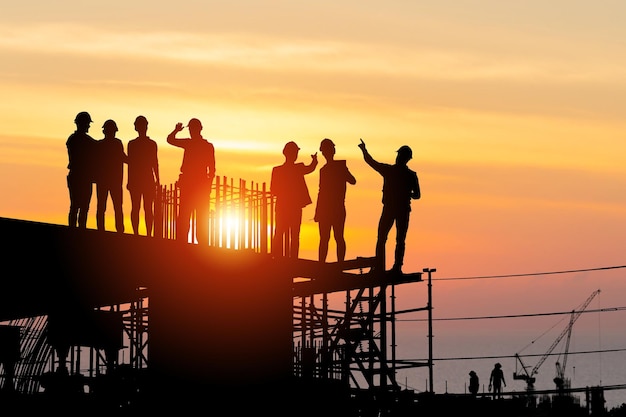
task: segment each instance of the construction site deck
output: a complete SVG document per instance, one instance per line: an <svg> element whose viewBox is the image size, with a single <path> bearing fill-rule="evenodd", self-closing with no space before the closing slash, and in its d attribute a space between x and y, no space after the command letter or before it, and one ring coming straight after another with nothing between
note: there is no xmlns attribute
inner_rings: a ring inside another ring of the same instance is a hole
<svg viewBox="0 0 626 417"><path fill-rule="evenodd" d="M253 250L205 246L168 239L83 229L0 217L0 231L6 243L2 255L4 270L0 306L1 337L0 356L2 375L1 399L48 408L61 401L64 408L96 403L100 409L125 410L173 408L192 409L209 404L223 404L239 416L251 411L302 408L300 414L346 415L352 409L388 407L397 402L401 389L395 377L398 361L393 347L395 307L390 291L398 285L421 284L430 272L399 274L371 271L375 259L366 257L328 263L302 259L278 258ZM339 294L344 301L341 311L329 308L328 299ZM429 299L412 311L429 312ZM432 368L432 362L400 365ZM394 398L384 406L382 398Z"/></svg>

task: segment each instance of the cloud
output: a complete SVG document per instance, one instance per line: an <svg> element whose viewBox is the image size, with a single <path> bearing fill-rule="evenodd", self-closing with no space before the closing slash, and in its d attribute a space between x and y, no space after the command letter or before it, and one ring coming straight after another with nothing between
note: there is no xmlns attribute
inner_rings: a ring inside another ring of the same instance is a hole
<svg viewBox="0 0 626 417"><path fill-rule="evenodd" d="M608 77L623 79L621 63L594 62L588 54L568 55L570 46L561 51L566 55L560 55L559 46L547 44L533 49L518 38L511 38L508 45L495 43L481 48L477 43L455 46L449 42L433 43L407 42L400 44L385 41L335 40L320 38L282 38L255 33L188 32L180 31L136 31L117 28L112 32L106 28L71 24L47 24L8 25L0 29L0 51L50 55L64 54L172 61L181 63L286 72L290 71L402 77L406 78L461 81L468 80L500 80L568 82L589 79L604 80Z"/></svg>

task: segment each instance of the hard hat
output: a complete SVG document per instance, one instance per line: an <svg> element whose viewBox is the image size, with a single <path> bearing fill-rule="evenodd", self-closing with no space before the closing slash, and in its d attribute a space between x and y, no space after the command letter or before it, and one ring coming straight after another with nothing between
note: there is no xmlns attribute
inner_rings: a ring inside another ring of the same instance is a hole
<svg viewBox="0 0 626 417"><path fill-rule="evenodd" d="M193 118L189 120L187 127L193 128L197 128L201 129L202 128L202 124L200 120L196 118Z"/></svg>
<svg viewBox="0 0 626 417"><path fill-rule="evenodd" d="M89 113L85 111L78 113L75 118L75 123L89 123L93 122Z"/></svg>
<svg viewBox="0 0 626 417"><path fill-rule="evenodd" d="M291 141L286 143L283 149L283 154L287 154L290 151L297 151L300 149L295 142Z"/></svg>
<svg viewBox="0 0 626 417"><path fill-rule="evenodd" d="M104 130L108 131L109 130L116 131L114 132L118 131L117 125L115 121L110 119L104 122L103 126L102 126Z"/></svg>
<svg viewBox="0 0 626 417"><path fill-rule="evenodd" d="M400 154L404 156L407 156L409 159L412 158L412 151L410 147L406 145L403 145L396 151Z"/></svg>

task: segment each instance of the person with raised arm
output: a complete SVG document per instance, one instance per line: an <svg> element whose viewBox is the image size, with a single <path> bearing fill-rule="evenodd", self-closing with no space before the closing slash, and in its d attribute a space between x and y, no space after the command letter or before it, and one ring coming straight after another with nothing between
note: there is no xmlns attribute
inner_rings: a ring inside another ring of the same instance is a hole
<svg viewBox="0 0 626 417"><path fill-rule="evenodd" d="M276 224L271 251L273 257L299 258L299 240L303 208L312 203L307 185L304 176L313 172L317 165L317 153L311 155L311 162L307 165L297 161L298 155L300 149L295 142L290 141L282 148L285 161L282 165L277 166L272 169L270 188L271 195L276 198L275 211L275 220Z"/></svg>
<svg viewBox="0 0 626 417"><path fill-rule="evenodd" d="M396 231L396 241L393 266L390 272L401 275L405 252L405 242L409 224L411 209L411 200L422 198L417 174L407 166L408 161L412 159L412 149L406 145L401 146L397 151L396 159L393 165L376 161L369 153L362 138L358 146L362 151L365 162L383 177L382 200L383 206L378 225L375 255L376 259L376 269L385 270L385 246L391 228L395 223Z"/></svg>
<svg viewBox="0 0 626 417"><path fill-rule="evenodd" d="M209 240L209 215L210 195L216 170L214 145L202 136L202 122L196 118L191 118L187 125L190 138L177 138L176 135L184 129L183 123L177 123L174 129L167 137L167 142L172 145L184 149L184 153L178 183L180 190L180 204L177 222L176 238L183 242L193 242L193 237L188 237L194 212L196 217L195 237L198 244L207 245Z"/></svg>

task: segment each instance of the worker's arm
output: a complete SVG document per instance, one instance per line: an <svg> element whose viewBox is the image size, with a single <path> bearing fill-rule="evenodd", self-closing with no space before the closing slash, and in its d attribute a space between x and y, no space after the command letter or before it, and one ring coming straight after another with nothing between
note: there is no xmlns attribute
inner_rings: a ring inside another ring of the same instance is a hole
<svg viewBox="0 0 626 417"><path fill-rule="evenodd" d="M366 145L362 139L360 139L360 142L358 146L362 151L365 162L377 171L379 171L379 169L380 163L373 159L373 158L369 153L366 147Z"/></svg>
<svg viewBox="0 0 626 417"><path fill-rule="evenodd" d="M411 190L411 198L414 199L420 199L421 197L421 192L419 182L419 180L416 173L415 176L412 192Z"/></svg>
<svg viewBox="0 0 626 417"><path fill-rule="evenodd" d="M305 165L306 168L304 172L305 175L313 172L315 169L318 163L317 155L317 151L315 154L311 155L311 162L309 165Z"/></svg>
<svg viewBox="0 0 626 417"><path fill-rule="evenodd" d="M167 143L168 143L175 146L181 146L177 143L178 139L177 140L176 136L177 133L183 130L183 124L179 122L180 123L177 123L174 129L167 137Z"/></svg>

